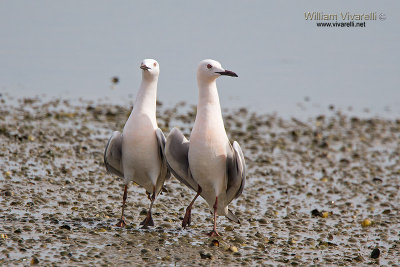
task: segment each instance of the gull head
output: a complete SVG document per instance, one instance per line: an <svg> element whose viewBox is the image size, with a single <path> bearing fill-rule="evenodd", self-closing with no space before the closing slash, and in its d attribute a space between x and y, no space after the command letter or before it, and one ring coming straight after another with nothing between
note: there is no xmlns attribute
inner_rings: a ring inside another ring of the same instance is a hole
<svg viewBox="0 0 400 267"><path fill-rule="evenodd" d="M153 59L145 59L141 62L140 67L141 70L142 68L142 75L144 79L151 80L157 79L159 75L159 65L157 61Z"/></svg>
<svg viewBox="0 0 400 267"><path fill-rule="evenodd" d="M207 59L202 61L201 61L198 66L197 75L198 80L211 82L215 80L222 75L234 77L238 77L238 75L232 71L224 69L219 62L211 59Z"/></svg>

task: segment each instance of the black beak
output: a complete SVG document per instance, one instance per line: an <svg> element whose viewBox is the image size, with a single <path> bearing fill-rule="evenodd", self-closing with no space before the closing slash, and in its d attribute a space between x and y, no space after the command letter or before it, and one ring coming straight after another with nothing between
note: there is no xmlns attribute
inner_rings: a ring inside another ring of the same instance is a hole
<svg viewBox="0 0 400 267"><path fill-rule="evenodd" d="M238 77L238 75L232 71L226 70L222 72L215 72L218 73L221 75L224 75L234 77Z"/></svg>
<svg viewBox="0 0 400 267"><path fill-rule="evenodd" d="M152 69L150 68L145 65L141 65L140 68L140 69L145 70L147 70Z"/></svg>

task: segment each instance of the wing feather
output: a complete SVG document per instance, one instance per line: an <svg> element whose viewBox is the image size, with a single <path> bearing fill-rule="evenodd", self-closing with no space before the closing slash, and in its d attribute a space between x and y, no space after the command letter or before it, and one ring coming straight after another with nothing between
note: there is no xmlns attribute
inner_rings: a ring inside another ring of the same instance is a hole
<svg viewBox="0 0 400 267"><path fill-rule="evenodd" d="M123 178L124 176L122 167L122 163L121 159L122 155L122 138L123 138L122 134L118 131L114 131L107 143L104 154L104 160L105 166L108 172L116 175Z"/></svg>
<svg viewBox="0 0 400 267"><path fill-rule="evenodd" d="M244 156L242 151L238 143L234 140L233 145L229 145L228 149L227 162L227 174L228 178L227 187L227 203L229 203L234 199L238 197L242 194L245 185L246 175L246 168Z"/></svg>
<svg viewBox="0 0 400 267"><path fill-rule="evenodd" d="M159 153L161 160L162 163L161 168L161 172L160 176L163 177L165 177L166 178L161 180L165 181L163 180L168 179L171 177L171 174L167 166L167 163L165 155L165 151L166 139L161 129L157 127L156 131L156 135L159 148Z"/></svg>
<svg viewBox="0 0 400 267"><path fill-rule="evenodd" d="M172 174L181 182L193 190L197 192L198 184L194 180L191 174L190 169L188 158L189 142L185 137L177 128L173 128L167 138L165 150L166 159L167 159L168 166Z"/></svg>

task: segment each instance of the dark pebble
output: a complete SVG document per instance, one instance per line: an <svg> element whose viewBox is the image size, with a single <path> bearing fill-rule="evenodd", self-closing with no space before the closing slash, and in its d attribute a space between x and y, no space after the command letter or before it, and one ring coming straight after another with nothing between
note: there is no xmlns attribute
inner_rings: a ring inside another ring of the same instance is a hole
<svg viewBox="0 0 400 267"><path fill-rule="evenodd" d="M204 251L200 251L200 257L203 259L211 259L212 257L213 256L209 253L205 253Z"/></svg>
<svg viewBox="0 0 400 267"><path fill-rule="evenodd" d="M113 77L112 78L112 83L114 84L118 84L119 82L119 77L115 76Z"/></svg>
<svg viewBox="0 0 400 267"><path fill-rule="evenodd" d="M212 241L210 245L212 248L214 246L219 247L219 241L216 239L212 240Z"/></svg>
<svg viewBox="0 0 400 267"><path fill-rule="evenodd" d="M68 225L62 225L61 227L60 225L60 229L72 230L70 229L72 228Z"/></svg>
<svg viewBox="0 0 400 267"><path fill-rule="evenodd" d="M311 211L311 215L317 217L322 217L322 212L318 211L318 209L314 209Z"/></svg>
<svg viewBox="0 0 400 267"><path fill-rule="evenodd" d="M60 254L61 256L65 256L69 254L68 253L67 251L61 251Z"/></svg>
<svg viewBox="0 0 400 267"><path fill-rule="evenodd" d="M376 248L372 250L370 257L374 259L375 259L379 258L380 254L380 252L379 248Z"/></svg>
<svg viewBox="0 0 400 267"><path fill-rule="evenodd" d="M375 177L371 180L375 183L382 183L383 181L381 178Z"/></svg>
<svg viewBox="0 0 400 267"><path fill-rule="evenodd" d="M34 256L31 260L31 265L37 265L39 262L39 260L35 257Z"/></svg>
<svg viewBox="0 0 400 267"><path fill-rule="evenodd" d="M147 210L146 209L142 209L140 213L140 215L147 215Z"/></svg>
<svg viewBox="0 0 400 267"><path fill-rule="evenodd" d="M144 254L151 252L149 251L151 250L145 248L141 250L141 253Z"/></svg>

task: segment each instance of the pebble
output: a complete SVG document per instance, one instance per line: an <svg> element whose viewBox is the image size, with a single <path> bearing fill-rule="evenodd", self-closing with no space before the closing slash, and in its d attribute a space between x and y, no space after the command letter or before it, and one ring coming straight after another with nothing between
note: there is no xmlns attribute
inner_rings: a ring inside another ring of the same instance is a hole
<svg viewBox="0 0 400 267"><path fill-rule="evenodd" d="M205 251L201 251L199 252L201 259L211 259L213 258L211 254L209 253L203 252Z"/></svg>
<svg viewBox="0 0 400 267"><path fill-rule="evenodd" d="M33 257L30 262L30 265L35 265L39 264L39 260L35 257Z"/></svg>
<svg viewBox="0 0 400 267"><path fill-rule="evenodd" d="M379 258L380 254L380 252L379 248L374 248L371 253L370 258L375 259Z"/></svg>
<svg viewBox="0 0 400 267"><path fill-rule="evenodd" d="M230 251L234 253L238 252L238 248L235 246L231 245L229 248Z"/></svg>
<svg viewBox="0 0 400 267"><path fill-rule="evenodd" d="M361 223L362 227L367 227L371 226L373 222L369 219L364 219Z"/></svg>
<svg viewBox="0 0 400 267"><path fill-rule="evenodd" d="M323 218L327 218L329 216L329 212L322 212L321 217Z"/></svg>
<svg viewBox="0 0 400 267"><path fill-rule="evenodd" d="M211 246L214 246L219 247L220 244L218 240L216 239L214 239L213 241L212 239Z"/></svg>

